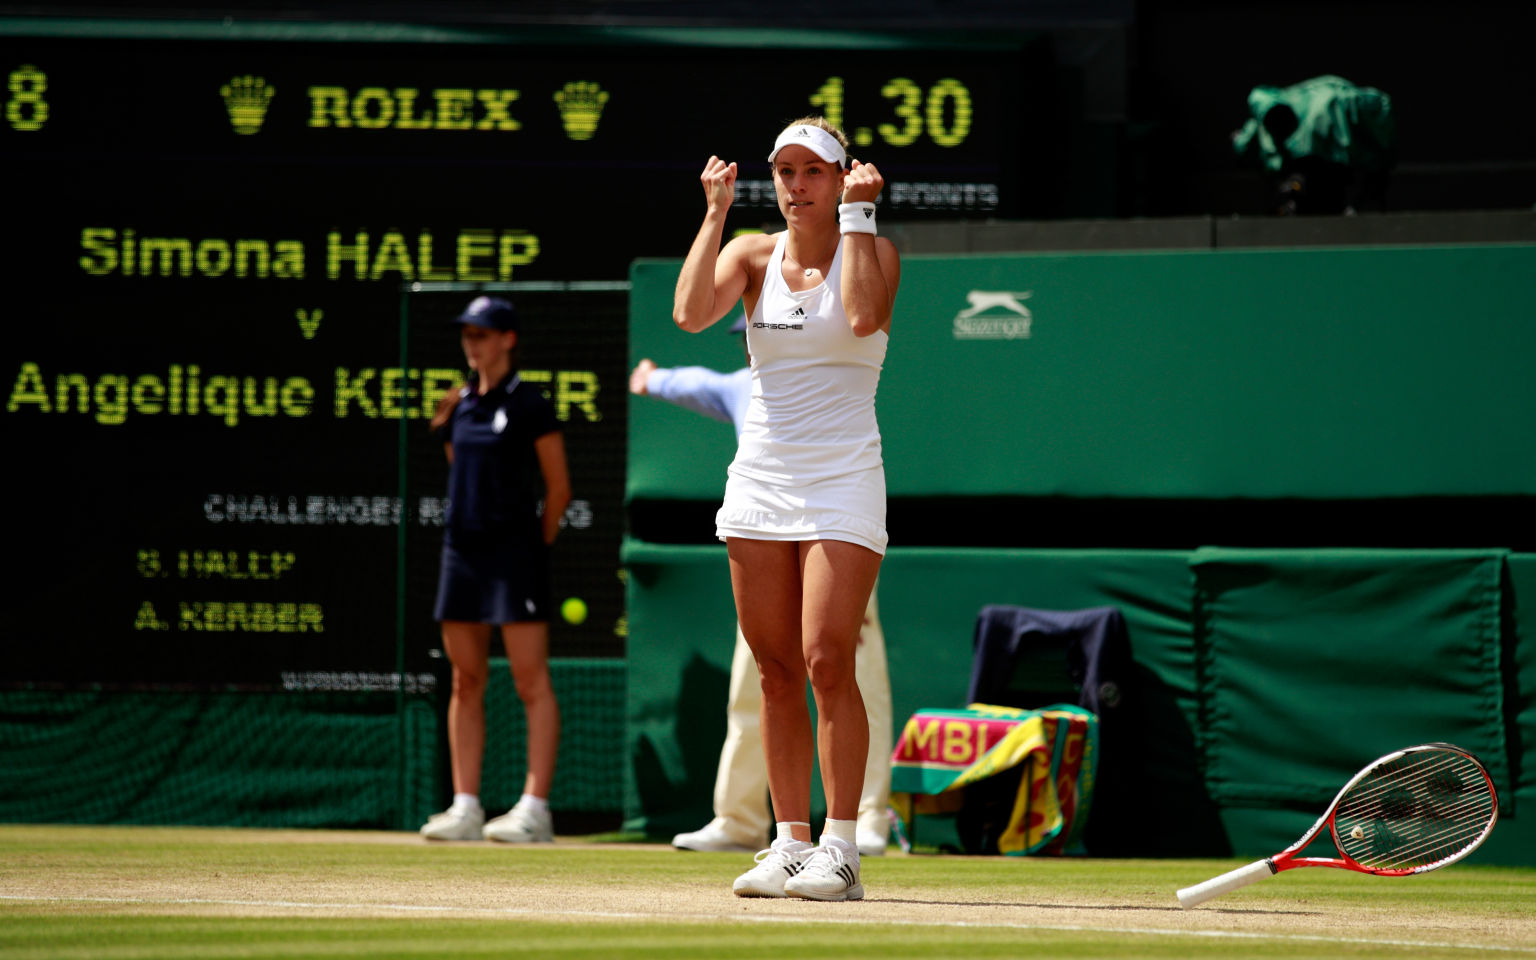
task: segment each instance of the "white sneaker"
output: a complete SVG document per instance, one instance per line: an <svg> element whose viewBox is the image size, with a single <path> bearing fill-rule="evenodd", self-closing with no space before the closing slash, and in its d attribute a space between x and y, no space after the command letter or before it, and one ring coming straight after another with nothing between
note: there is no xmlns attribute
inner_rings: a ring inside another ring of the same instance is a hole
<svg viewBox="0 0 1536 960"><path fill-rule="evenodd" d="M805 840L775 840L768 848L760 851L755 855L756 866L737 878L733 885L733 892L740 897L761 897L782 898L786 896L785 883L800 871L804 861L817 848Z"/></svg>
<svg viewBox="0 0 1536 960"><path fill-rule="evenodd" d="M799 870L784 883L784 892L786 896L823 901L858 900L864 898L864 890L859 879L859 857L855 849L849 857L841 844L824 840L803 862Z"/></svg>
<svg viewBox="0 0 1536 960"><path fill-rule="evenodd" d="M872 830L861 827L856 830L857 846L860 856L884 856L888 842L886 836L879 834Z"/></svg>
<svg viewBox="0 0 1536 960"><path fill-rule="evenodd" d="M481 830L485 820L483 809L477 805L473 807L451 807L445 811L432 815L419 831L422 836L430 840L459 841L477 840L481 838Z"/></svg>
<svg viewBox="0 0 1536 960"><path fill-rule="evenodd" d="M756 845L738 842L725 828L726 820L717 817L701 829L691 832L679 833L672 839L672 845L678 849L705 852L750 852L757 849Z"/></svg>
<svg viewBox="0 0 1536 960"><path fill-rule="evenodd" d="M552 816L548 810L538 811L518 803L507 813L484 824L482 834L485 839L510 843L553 842Z"/></svg>

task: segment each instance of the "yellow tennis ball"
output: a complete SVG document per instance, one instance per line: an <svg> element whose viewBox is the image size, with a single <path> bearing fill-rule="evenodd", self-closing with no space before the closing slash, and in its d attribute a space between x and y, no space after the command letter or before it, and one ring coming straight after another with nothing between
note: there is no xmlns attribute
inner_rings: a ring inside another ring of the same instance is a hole
<svg viewBox="0 0 1536 960"><path fill-rule="evenodd" d="M561 607L561 614L567 622L574 625L578 625L584 622L588 614L587 604L581 599L574 596L565 600Z"/></svg>

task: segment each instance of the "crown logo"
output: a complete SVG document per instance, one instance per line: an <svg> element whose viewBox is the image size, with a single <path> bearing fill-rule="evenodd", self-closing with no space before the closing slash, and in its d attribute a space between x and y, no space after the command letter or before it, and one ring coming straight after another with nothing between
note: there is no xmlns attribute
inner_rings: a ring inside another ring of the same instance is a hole
<svg viewBox="0 0 1536 960"><path fill-rule="evenodd" d="M259 131L264 121L268 105L276 90L268 85L263 77L246 75L234 77L225 85L220 88L220 93L225 102L232 127L238 135L252 135Z"/></svg>
<svg viewBox="0 0 1536 960"><path fill-rule="evenodd" d="M601 89L598 83L574 81L568 83L552 96L559 109L566 134L570 140L589 140L595 134L603 108L609 99L609 93Z"/></svg>

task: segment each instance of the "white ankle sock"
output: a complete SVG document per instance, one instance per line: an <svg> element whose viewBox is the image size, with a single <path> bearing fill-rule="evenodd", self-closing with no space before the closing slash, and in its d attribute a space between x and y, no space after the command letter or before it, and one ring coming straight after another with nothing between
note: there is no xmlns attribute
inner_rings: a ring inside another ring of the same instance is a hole
<svg viewBox="0 0 1536 960"><path fill-rule="evenodd" d="M827 818L822 834L822 842L831 838L839 841L846 846L857 850L856 832L857 826L857 820L839 820Z"/></svg>
<svg viewBox="0 0 1536 960"><path fill-rule="evenodd" d="M469 793L455 793L452 802L451 809L462 811L471 811L480 809L480 802L477 794Z"/></svg>
<svg viewBox="0 0 1536 960"><path fill-rule="evenodd" d="M799 841L793 835L792 828L795 826L802 826L809 829L809 823L803 822L788 821L788 822L776 822L776 840L803 842L808 841Z"/></svg>
<svg viewBox="0 0 1536 960"><path fill-rule="evenodd" d="M540 798L527 793L523 793L516 805L538 812L548 812L549 808L547 798Z"/></svg>

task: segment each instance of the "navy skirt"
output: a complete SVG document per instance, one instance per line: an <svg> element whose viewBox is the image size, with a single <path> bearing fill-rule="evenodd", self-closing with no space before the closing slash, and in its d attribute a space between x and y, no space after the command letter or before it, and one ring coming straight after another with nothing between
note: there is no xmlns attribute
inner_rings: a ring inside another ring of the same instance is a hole
<svg viewBox="0 0 1536 960"><path fill-rule="evenodd" d="M488 545L468 547L444 544L439 583L434 612L434 619L495 624L548 621L550 605L549 547L540 541L503 542Z"/></svg>

